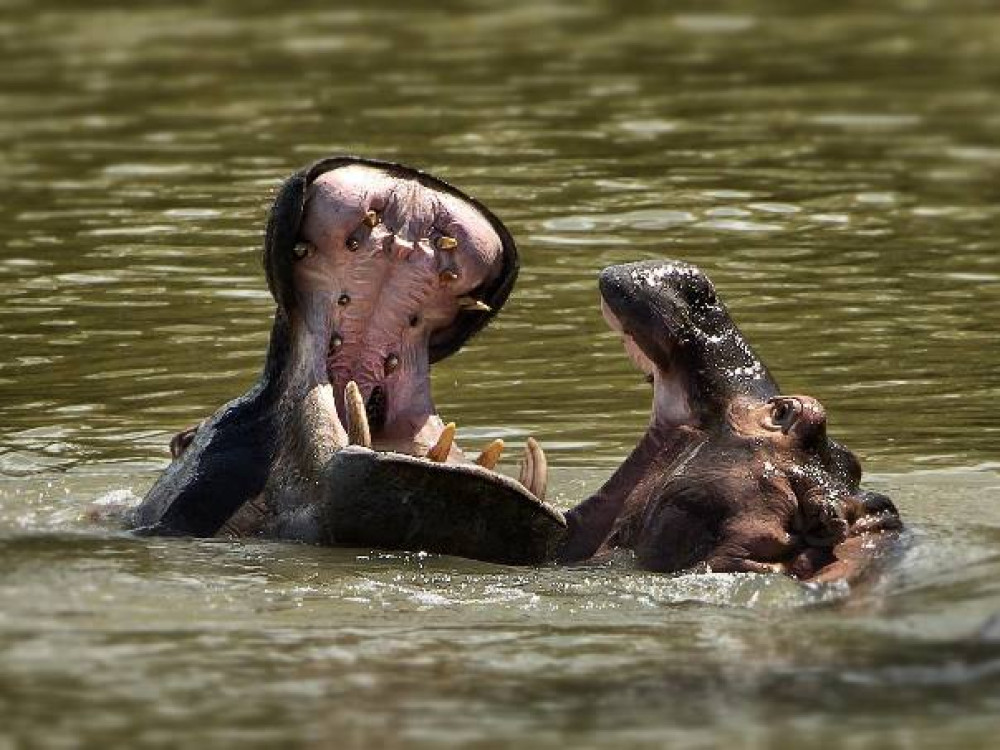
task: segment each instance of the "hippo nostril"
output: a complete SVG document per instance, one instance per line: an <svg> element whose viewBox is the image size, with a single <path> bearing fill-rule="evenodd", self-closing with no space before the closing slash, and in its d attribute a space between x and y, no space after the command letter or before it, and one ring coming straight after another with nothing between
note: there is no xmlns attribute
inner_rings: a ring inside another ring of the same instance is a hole
<svg viewBox="0 0 1000 750"><path fill-rule="evenodd" d="M348 305L351 301L351 297L346 293L342 293L337 300L337 304L342 307Z"/></svg>

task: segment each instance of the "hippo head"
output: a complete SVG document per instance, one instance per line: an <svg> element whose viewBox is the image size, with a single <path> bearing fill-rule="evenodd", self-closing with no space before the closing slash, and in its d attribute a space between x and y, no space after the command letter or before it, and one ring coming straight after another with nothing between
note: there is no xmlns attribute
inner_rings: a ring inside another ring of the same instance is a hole
<svg viewBox="0 0 1000 750"><path fill-rule="evenodd" d="M837 578L838 551L853 536L898 526L898 516L887 497L859 489L862 468L854 454L828 436L825 408L813 397L781 395L775 380L739 332L709 279L699 269L679 261L649 261L607 268L600 276L601 309L609 326L621 335L628 355L653 386L651 426L631 456L599 493L570 513L571 535L562 556L573 559L589 556L601 545L631 547L644 567L672 571L703 564L716 571L785 571L801 578L813 578L821 572Z"/></svg>
<svg viewBox="0 0 1000 750"><path fill-rule="evenodd" d="M519 268L516 247L506 228L485 206L437 178L406 167L376 161L340 158L322 161L287 181L277 197L268 225L263 259L269 286L279 306L279 324L287 344L279 408L277 456L264 493L272 533L328 543L417 548L482 556L484 540L472 538L459 508L442 509L436 502L476 502L479 522L488 516L501 559L519 560L547 555L544 542L529 553L533 537L516 525L504 534L502 520L488 515L490 507L504 508L503 521L520 510L527 520L559 527L563 519L543 504L547 467L539 445L529 439L520 483L494 471L504 445L494 440L474 460L466 456L455 440L455 425L442 421L432 400L430 366L454 353L497 314L512 289Z"/></svg>
<svg viewBox="0 0 1000 750"><path fill-rule="evenodd" d="M396 164L347 156L323 160L293 175L280 187L267 222L263 260L268 285L277 305L264 372L258 386L170 443L175 460L139 506L134 523L152 533L262 535L333 544L419 549L514 562L530 562L546 558L566 521L544 502L547 463L539 445L529 438L518 482L494 471L504 444L496 440L471 460L455 442L455 426L440 419L431 394L430 365L455 353L496 315L511 292L519 268L515 244L503 224L482 204L432 175Z"/></svg>

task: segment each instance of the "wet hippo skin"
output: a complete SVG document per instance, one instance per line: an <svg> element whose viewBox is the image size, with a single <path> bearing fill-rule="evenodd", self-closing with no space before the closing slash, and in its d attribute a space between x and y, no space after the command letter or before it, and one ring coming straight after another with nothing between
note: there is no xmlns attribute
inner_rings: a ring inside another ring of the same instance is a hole
<svg viewBox="0 0 1000 750"><path fill-rule="evenodd" d="M617 547L632 549L643 568L671 572L697 567L718 571L783 572L802 579L827 580L859 577L901 526L895 507L885 496L860 489L861 466L852 452L828 437L825 408L811 396L782 396L775 380L740 333L710 281L699 269L678 261L649 261L607 268L600 276L602 311L610 327L621 335L628 355L652 384L653 404L650 425L631 455L596 494L567 513L568 537L557 556L564 562L583 560Z"/></svg>

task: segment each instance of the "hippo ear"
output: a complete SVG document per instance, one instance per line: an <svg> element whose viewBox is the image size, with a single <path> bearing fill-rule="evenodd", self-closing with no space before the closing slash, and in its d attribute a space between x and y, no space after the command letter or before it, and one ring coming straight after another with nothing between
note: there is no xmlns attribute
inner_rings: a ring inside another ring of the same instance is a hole
<svg viewBox="0 0 1000 750"><path fill-rule="evenodd" d="M502 253L490 275L472 294L491 308L490 312L462 310L451 325L434 333L429 344L430 363L438 362L456 352L473 336L489 324L505 303L515 283L519 269L519 258L514 240L505 226L485 205L446 182L422 171L391 162L348 156L338 156L320 160L289 177L278 191L267 220L263 260L269 289L279 305L288 310L295 306L292 279L293 251L299 237L309 186L323 173L352 164L361 164L382 170L395 177L414 180L431 189L453 195L471 206L486 219L501 241Z"/></svg>

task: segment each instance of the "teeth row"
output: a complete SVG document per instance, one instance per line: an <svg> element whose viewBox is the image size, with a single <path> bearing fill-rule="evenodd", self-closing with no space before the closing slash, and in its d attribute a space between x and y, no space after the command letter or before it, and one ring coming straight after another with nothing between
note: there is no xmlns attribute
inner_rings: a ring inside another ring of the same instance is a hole
<svg viewBox="0 0 1000 750"><path fill-rule="evenodd" d="M520 464L519 481L525 488L539 499L544 501L547 485L547 460L541 447L534 438L528 437ZM349 381L345 389L345 400L347 416L347 429L349 444L372 448L371 434L364 402L359 388L355 381ZM434 462L443 463L449 458L454 442L456 431L456 424L452 422L446 425L434 446L426 453L426 458ZM490 470L494 470L498 463L505 447L503 440L497 439L488 444L474 462Z"/></svg>
<svg viewBox="0 0 1000 750"><path fill-rule="evenodd" d="M534 438L528 437L520 464L519 481L527 490L540 500L544 500L547 487L547 460L543 450ZM453 422L446 425L437 442L426 454L427 459L437 462L443 462L447 460L453 444L457 425ZM492 471L499 462L505 446L503 440L497 439L488 444L474 462Z"/></svg>

